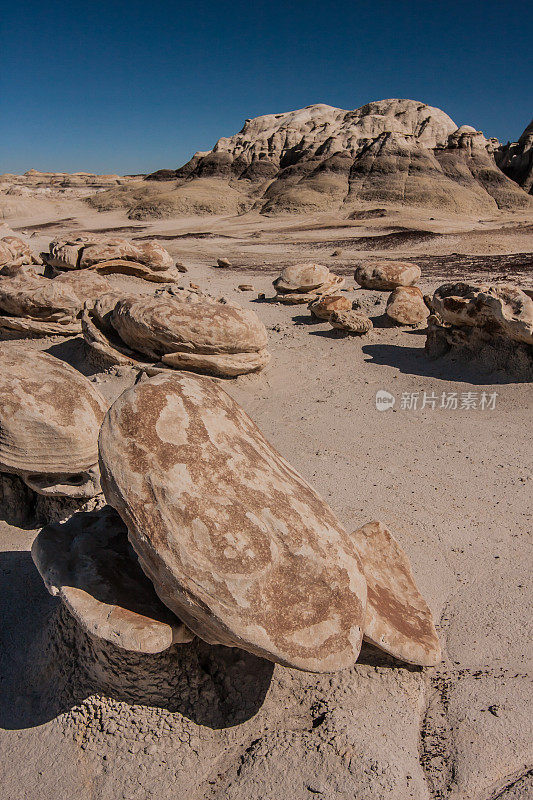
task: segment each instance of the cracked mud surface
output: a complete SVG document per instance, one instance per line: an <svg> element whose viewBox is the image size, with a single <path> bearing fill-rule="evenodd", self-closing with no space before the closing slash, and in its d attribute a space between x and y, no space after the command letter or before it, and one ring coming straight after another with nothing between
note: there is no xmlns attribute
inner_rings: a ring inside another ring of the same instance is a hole
<svg viewBox="0 0 533 800"><path fill-rule="evenodd" d="M47 594L28 554L35 532L22 518L0 519L2 624L0 651L0 778L2 800L175 800L448 800L524 800L533 797L532 734L528 702L531 692L529 585L532 465L527 443L533 400L531 385L514 383L502 372L487 374L469 362L429 362L423 352L424 334L379 323L383 303L369 309L376 322L373 331L359 340L335 337L327 324L311 320L305 308L254 302L257 292L271 293L271 279L281 263L324 258L306 239L318 240L317 221L216 221L208 218L146 226L169 239L162 243L190 269L182 284L192 280L215 294L223 293L254 309L268 327L273 361L265 372L223 383L277 447L327 500L350 531L375 518L387 524L409 556L419 586L433 611L443 646L444 662L434 669L409 668L366 647L359 663L339 674L317 676L289 670L236 651L195 642L142 661L86 638ZM494 219L471 236L464 230L398 251L386 250L385 258L411 258L423 267L422 291L434 289L448 269L483 276L510 271L531 285L530 258L519 225L504 223L496 236ZM129 367L95 374L78 339L62 342L50 339L29 343L65 359L93 378L109 402L136 379ZM425 392L440 398L442 392L498 392L495 411L423 409L401 410L401 395ZM120 228L129 222L115 214L75 217L65 208L63 229ZM352 260L380 255L344 245L341 255L322 262L350 277ZM397 396L394 412L376 412L374 394L383 387ZM51 236L42 218L33 220L35 249L43 248ZM333 250L346 229L321 227ZM216 256L227 256L235 266L232 270L211 269ZM235 293L242 281L253 283L256 293ZM233 238L210 235L196 240L187 234L203 230ZM450 224L442 220L432 226L450 234ZM119 276L116 285L128 286L132 280ZM395 215L394 225L412 224ZM374 234L387 226L377 219ZM370 234L361 223L358 235Z"/></svg>

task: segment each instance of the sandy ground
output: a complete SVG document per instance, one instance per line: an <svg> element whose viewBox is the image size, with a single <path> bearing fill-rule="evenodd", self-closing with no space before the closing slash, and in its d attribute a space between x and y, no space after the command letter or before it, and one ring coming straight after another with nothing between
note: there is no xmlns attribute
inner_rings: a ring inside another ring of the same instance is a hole
<svg viewBox="0 0 533 800"><path fill-rule="evenodd" d="M411 258L423 266L423 290L433 289L447 277L507 276L533 286L532 220L519 215L478 220L432 219L402 212L373 220L339 221L327 217L299 218L250 216L227 220L209 217L136 223L114 213L96 214L75 202L49 216L7 220L41 250L59 231L104 230L132 238L156 235L190 270L183 280L251 305L269 329L272 364L262 373L224 382L224 388L238 400L271 441L319 491L350 530L374 518L386 523L408 553L419 585L432 609L443 644L444 660L437 669L412 669L367 650L354 668L336 675L316 676L289 670L252 657L235 661L227 649L185 645L182 668L187 689L172 708L156 708L103 695L77 696L73 680L68 701L57 700L69 678L48 642L56 629L57 603L46 592L27 552L37 531L16 529L0 519L2 639L0 654L0 776L2 800L132 799L331 800L495 800L533 797L530 697L531 447L532 385L512 381L505 373L487 374L471 363L428 361L422 331L389 327L376 316L374 329L363 338L341 338L325 323L312 322L305 307L278 306L256 300L258 292L271 293L271 281L282 265L312 258L340 271L353 288L353 263L370 257ZM110 401L136 378L128 368L93 375L79 340L52 340L31 343L73 363L96 382ZM383 388L397 398L393 411L377 412L374 395ZM458 393L458 409L441 408L442 394ZM213 268L219 255L231 258L232 270ZM255 293L236 293L238 283L253 283ZM354 237L382 237L375 246ZM482 408L482 394L492 398L493 408Z"/></svg>

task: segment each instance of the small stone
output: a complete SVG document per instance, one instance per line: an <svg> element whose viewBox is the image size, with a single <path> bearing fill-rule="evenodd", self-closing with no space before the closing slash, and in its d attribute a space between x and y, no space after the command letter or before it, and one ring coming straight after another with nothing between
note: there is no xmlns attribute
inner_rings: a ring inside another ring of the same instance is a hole
<svg viewBox="0 0 533 800"><path fill-rule="evenodd" d="M254 286L251 284L241 284L237 287L239 291L246 292L254 291Z"/></svg>
<svg viewBox="0 0 533 800"><path fill-rule="evenodd" d="M361 335L365 334L372 329L373 325L371 320L363 314L353 311L336 311L332 312L329 321L333 328L341 330L353 335Z"/></svg>
<svg viewBox="0 0 533 800"><path fill-rule="evenodd" d="M230 261L226 258L218 258L217 261L217 266L220 268L230 268L232 265Z"/></svg>
<svg viewBox="0 0 533 800"><path fill-rule="evenodd" d="M425 322L430 312L424 300L421 290L415 286L402 286L396 288L391 294L388 299L386 309L387 316L393 321L401 325L416 325Z"/></svg>
<svg viewBox="0 0 533 800"><path fill-rule="evenodd" d="M176 261L175 264L176 269L181 273L187 273L188 269L182 262Z"/></svg>
<svg viewBox="0 0 533 800"><path fill-rule="evenodd" d="M348 298L342 295L329 295L313 301L307 305L312 314L319 319L329 321L331 314L335 311L346 311L351 310L352 304Z"/></svg>

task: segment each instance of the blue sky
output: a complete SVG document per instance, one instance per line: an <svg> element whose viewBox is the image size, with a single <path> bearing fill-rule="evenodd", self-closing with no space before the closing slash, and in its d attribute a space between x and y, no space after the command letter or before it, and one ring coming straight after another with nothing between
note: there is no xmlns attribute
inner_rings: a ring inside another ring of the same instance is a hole
<svg viewBox="0 0 533 800"><path fill-rule="evenodd" d="M130 173L181 165L197 150L209 149L220 136L236 133L246 117L282 112L319 102L351 109L373 100L394 97L417 99L443 109L459 124L470 124L504 141L517 138L533 116L532 1L511 3L486 1L410 2L336 2L257 0L164 2L160 0L57 1L18 0L8 5L1 18L0 91L0 172L22 172L28 169Z"/></svg>

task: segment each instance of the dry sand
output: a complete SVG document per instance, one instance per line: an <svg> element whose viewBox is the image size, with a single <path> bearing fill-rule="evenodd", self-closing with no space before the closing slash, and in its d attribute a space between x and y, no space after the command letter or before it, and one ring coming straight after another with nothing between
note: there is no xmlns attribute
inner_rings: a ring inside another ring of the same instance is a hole
<svg viewBox="0 0 533 800"><path fill-rule="evenodd" d="M161 709L83 691L64 652L57 653L49 640L58 634L57 602L48 596L28 553L36 531L20 530L0 520L2 628L0 726L0 779L3 800L137 799L238 800L363 800L495 800L533 797L530 697L531 447L532 386L460 361L427 361L422 331L393 328L376 318L374 329L363 338L341 338L325 323L312 321L305 307L289 307L254 301L260 291L272 295L271 281L282 265L312 258L347 276L353 288L353 264L368 257L411 258L422 266L424 292L450 277L508 277L533 286L532 219L519 214L478 219L428 218L400 211L372 220L340 221L330 216L288 217L193 218L134 224L118 213L95 214L75 200L49 214L9 219L10 226L25 231L37 251L59 232L103 229L132 238L156 235L190 270L183 280L251 305L269 329L272 364L262 373L223 382L274 444L319 491L350 530L374 518L385 522L409 555L418 584L431 606L443 644L444 660L437 669L418 670L387 659L368 648L353 669L330 676L298 673L234 651L194 643L184 647L175 706ZM94 379L110 400L134 381L135 371L126 368L93 375L80 341L55 339L29 343L66 359ZM495 409L440 409L441 393L474 393L479 406L482 393L496 393ZM396 395L395 410L377 412L374 397L380 388ZM402 409L401 396L418 393L418 409ZM437 398L436 408L421 408L423 393ZM232 269L213 268L220 256L230 258ZM255 293L235 292L240 283L253 283ZM370 245L353 237L379 237Z"/></svg>

